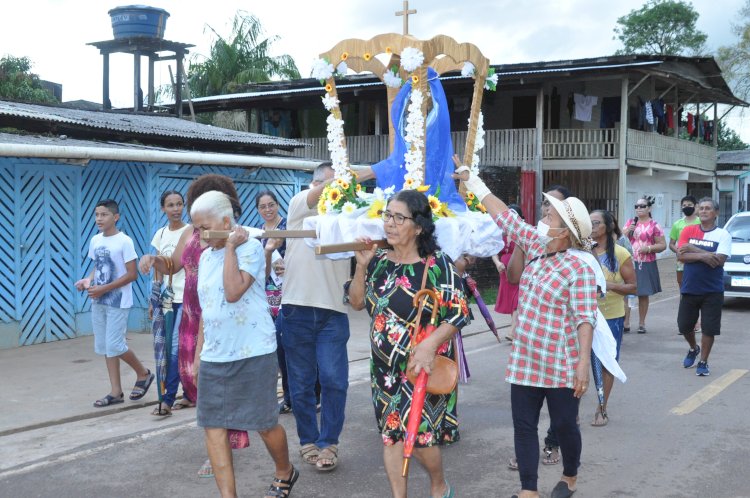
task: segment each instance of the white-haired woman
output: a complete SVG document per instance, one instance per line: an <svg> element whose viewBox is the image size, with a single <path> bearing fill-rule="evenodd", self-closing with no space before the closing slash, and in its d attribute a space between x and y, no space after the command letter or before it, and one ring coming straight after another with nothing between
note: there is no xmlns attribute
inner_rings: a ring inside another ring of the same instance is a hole
<svg viewBox="0 0 750 498"><path fill-rule="evenodd" d="M567 498L575 492L582 445L580 430L577 423L579 400L588 388L592 341L597 309L595 275L591 268L567 249L579 247L590 237L592 224L587 209L579 199L570 197L562 201L548 194L544 194L551 207L536 227L527 224L501 200L492 194L479 177L463 166L457 169L455 177L460 178L484 205L500 227L526 254L526 264L520 281L518 321L506 372L506 381L510 383L515 448L522 488L518 498L538 497L537 484L539 455L538 422L543 400L547 401L552 429L559 440L564 472L551 494L551 498Z"/></svg>
<svg viewBox="0 0 750 498"><path fill-rule="evenodd" d="M237 497L231 449L228 434L229 428L258 432L275 464L275 475L266 497L288 497L300 473L289 462L286 431L278 422L278 408L276 398L276 375L277 369L275 328L268 310L265 292L265 274L266 257L260 241L249 239L247 230L236 225L229 196L221 192L209 191L197 198L191 208L191 217L196 230L233 230L228 239L213 239L208 241L210 249L201 254L198 272L198 296L202 310L195 364L198 389L202 394L198 399L197 424L204 428L206 444L218 488L223 498Z"/></svg>

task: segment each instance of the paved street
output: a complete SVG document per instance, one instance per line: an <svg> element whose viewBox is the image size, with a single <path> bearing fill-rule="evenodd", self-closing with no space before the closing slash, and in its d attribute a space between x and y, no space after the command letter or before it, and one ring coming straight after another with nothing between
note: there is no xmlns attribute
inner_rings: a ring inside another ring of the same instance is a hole
<svg viewBox="0 0 750 498"><path fill-rule="evenodd" d="M616 383L609 406L610 422L606 428L589 426L596 404L595 392L587 393L580 408L584 446L577 497L750 497L747 475L750 440L746 419L750 389L747 354L750 349L750 301L732 300L725 306L722 335L717 340L711 358L711 376L703 379L680 365L688 346L674 328L678 295L669 283L671 260L660 263L665 291L653 300L646 335L627 334L620 361L629 378L625 385ZM161 497L165 496L204 497L218 496L213 479L199 479L195 473L205 457L201 431L194 425L195 410L184 410L165 420L154 420L148 413L154 399L106 414L92 411L90 403L103 386L104 366L90 354L91 344L87 338L0 352L0 391L6 401L0 416L0 497ZM465 339L472 376L470 383L460 387L459 413L462 439L443 453L448 477L460 497L507 497L518 490L517 474L505 467L513 446L508 385L502 379L509 350L475 320ZM368 372L366 319L353 319L349 397L346 426L342 436L339 468L332 474L322 475L300 462L293 415L280 417L288 432L293 459L302 474L292 496L301 497L389 497L371 405ZM270 481L271 463L258 437L251 435L251 447L234 453L240 496L262 496ZM540 467L540 490L545 497L560 477L561 466ZM411 496L427 496L426 474L414 464L410 482ZM134 335L130 343L140 356L147 358L148 336ZM51 368L78 374L58 379L33 375ZM544 413L539 430L545 431L549 420ZM502 326L508 324L504 317L497 317Z"/></svg>

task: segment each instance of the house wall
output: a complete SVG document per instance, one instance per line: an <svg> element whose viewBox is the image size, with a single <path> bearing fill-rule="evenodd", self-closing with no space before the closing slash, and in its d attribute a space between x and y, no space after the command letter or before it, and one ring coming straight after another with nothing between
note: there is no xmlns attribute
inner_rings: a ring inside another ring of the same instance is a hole
<svg viewBox="0 0 750 498"><path fill-rule="evenodd" d="M258 191L268 189L276 192L284 216L290 198L309 180L303 175L287 170L237 168L112 161L92 161L83 166L47 159L1 157L0 164L0 234L5 242L0 249L0 348L5 348L64 339L91 333L89 298L74 289L73 283L91 271L91 262L87 257L89 240L97 232L93 219L94 206L99 199L114 198L120 205L121 219L118 225L120 230L132 238L138 255L153 252L149 246L152 236L167 221L159 207L160 193L169 188L185 193L191 180L204 173L219 173L231 177L236 184L244 212L240 220L243 225L256 226L260 221L254 206L254 197ZM130 314L128 328L137 331L150 328L146 317L149 277L140 276L134 284L134 308Z"/></svg>

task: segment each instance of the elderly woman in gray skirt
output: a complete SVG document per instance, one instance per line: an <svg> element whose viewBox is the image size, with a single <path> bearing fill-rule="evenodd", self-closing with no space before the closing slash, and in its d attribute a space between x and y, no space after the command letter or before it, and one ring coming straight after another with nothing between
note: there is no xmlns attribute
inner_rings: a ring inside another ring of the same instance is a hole
<svg viewBox="0 0 750 498"><path fill-rule="evenodd" d="M231 203L225 193L210 190L196 199L190 213L196 230L233 230L228 239L207 241L210 248L201 254L198 271L198 294L202 312L194 369L198 386L197 425L205 429L205 441L217 484L223 498L237 497L232 455L227 430L232 429L258 432L275 464L274 478L265 497L287 498L300 474L289 462L286 431L278 422L278 409L276 397L277 369L275 327L268 312L265 291L266 256L263 246L255 239L248 239L248 232L235 224Z"/></svg>

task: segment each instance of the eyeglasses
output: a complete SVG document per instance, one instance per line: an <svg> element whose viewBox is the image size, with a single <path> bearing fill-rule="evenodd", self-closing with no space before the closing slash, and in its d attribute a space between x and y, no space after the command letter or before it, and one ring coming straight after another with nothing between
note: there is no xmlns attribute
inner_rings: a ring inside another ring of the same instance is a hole
<svg viewBox="0 0 750 498"><path fill-rule="evenodd" d="M272 203L258 205L258 210L262 210L271 209L275 208L277 205L278 204L274 202L270 202Z"/></svg>
<svg viewBox="0 0 750 498"><path fill-rule="evenodd" d="M595 228L603 224L602 223L601 221L592 221L591 224L592 224L592 228Z"/></svg>
<svg viewBox="0 0 750 498"><path fill-rule="evenodd" d="M387 211L382 211L382 218L384 223L388 223L392 219L396 225L403 225L406 219L414 219L411 217L405 216L397 213L393 214Z"/></svg>
<svg viewBox="0 0 750 498"><path fill-rule="evenodd" d="M550 206L551 205L549 201L550 200L545 199L542 203L542 206L546 208Z"/></svg>
<svg viewBox="0 0 750 498"><path fill-rule="evenodd" d="M648 205L642 204L635 204L635 209L645 209L649 207Z"/></svg>

